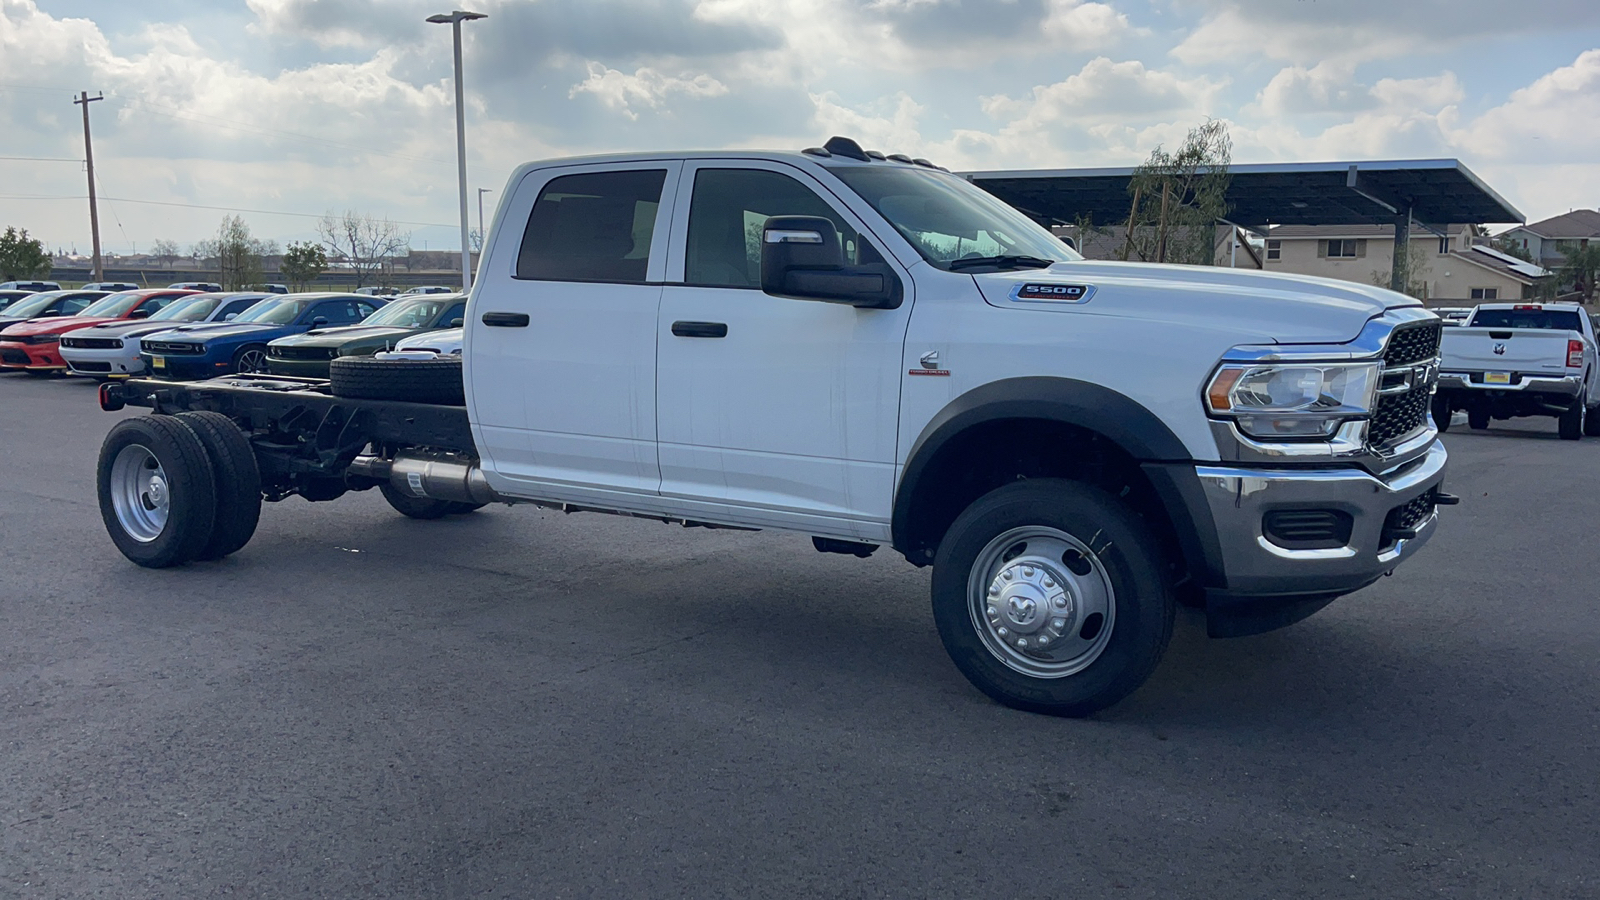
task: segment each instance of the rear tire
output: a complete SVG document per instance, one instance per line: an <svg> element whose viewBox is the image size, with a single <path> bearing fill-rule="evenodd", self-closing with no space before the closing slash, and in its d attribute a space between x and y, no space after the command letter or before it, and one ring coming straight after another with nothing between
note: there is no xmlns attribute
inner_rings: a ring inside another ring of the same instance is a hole
<svg viewBox="0 0 1600 900"><path fill-rule="evenodd" d="M217 509L214 473L206 449L194 432L172 416L151 415L121 420L108 434L101 448L97 470L97 492L103 521L116 547L133 563L148 568L162 568L187 563L203 551L212 533Z"/></svg>
<svg viewBox="0 0 1600 900"><path fill-rule="evenodd" d="M1431 402L1431 411L1438 433L1444 433L1449 430L1453 413L1446 398L1436 395Z"/></svg>
<svg viewBox="0 0 1600 900"><path fill-rule="evenodd" d="M1589 408L1584 425L1584 435L1591 437L1600 437L1600 406L1596 406Z"/></svg>
<svg viewBox="0 0 1600 900"><path fill-rule="evenodd" d="M1577 441L1581 439L1587 431L1587 407L1579 397L1558 419L1558 429L1560 438L1564 440Z"/></svg>
<svg viewBox="0 0 1600 900"><path fill-rule="evenodd" d="M1163 577L1158 541L1132 511L1109 494L1080 483L1057 479L1032 479L1003 486L978 499L957 518L940 544L934 563L932 599L935 622L950 658L973 685L998 702L1017 709L1079 718L1113 705L1143 684L1160 660L1171 636L1176 602Z"/></svg>
<svg viewBox="0 0 1600 900"><path fill-rule="evenodd" d="M247 544L258 525L261 507L260 475L253 449L247 437L232 419L219 413L207 411L189 411L174 416L192 431L205 447L215 475L216 515L210 538L195 558L201 560L215 560L236 552Z"/></svg>
<svg viewBox="0 0 1600 900"><path fill-rule="evenodd" d="M1473 430L1484 430L1488 428L1490 421L1490 415L1486 412L1475 410L1468 410L1468 421L1469 427Z"/></svg>
<svg viewBox="0 0 1600 900"><path fill-rule="evenodd" d="M380 360L369 357L343 357L330 361L330 387L335 396L357 399L389 400L456 405L465 405L461 357L442 356L435 359L423 360Z"/></svg>

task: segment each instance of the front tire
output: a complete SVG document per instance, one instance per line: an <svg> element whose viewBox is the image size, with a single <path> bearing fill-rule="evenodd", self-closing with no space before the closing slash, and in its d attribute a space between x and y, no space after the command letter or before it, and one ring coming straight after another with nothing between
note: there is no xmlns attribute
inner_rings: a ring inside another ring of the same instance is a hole
<svg viewBox="0 0 1600 900"><path fill-rule="evenodd" d="M1486 411L1468 410L1468 421L1469 427L1473 430L1484 430L1488 428L1490 421L1490 414Z"/></svg>
<svg viewBox="0 0 1600 900"><path fill-rule="evenodd" d="M104 523L116 547L131 561L146 568L161 568L183 564L195 558L205 547L211 535L217 508L214 472L204 446L196 435L174 416L150 415L123 420L111 429L102 445L97 468L98 500Z"/></svg>
<svg viewBox="0 0 1600 900"><path fill-rule="evenodd" d="M1589 407L1589 409L1585 420L1583 432L1585 436L1592 437L1600 437L1600 406Z"/></svg>
<svg viewBox="0 0 1600 900"><path fill-rule="evenodd" d="M266 349L263 345L251 345L240 349L235 355L232 365L232 371L236 374L269 374L268 357Z"/></svg>
<svg viewBox="0 0 1600 900"><path fill-rule="evenodd" d="M956 519L940 544L935 561L932 594L934 618L946 650L959 670L980 690L998 702L1017 709L1079 718L1113 705L1143 684L1160 660L1171 636L1176 601L1163 578L1157 539L1129 508L1104 492L1080 483L1055 479L1034 479L1003 486L978 499Z"/></svg>

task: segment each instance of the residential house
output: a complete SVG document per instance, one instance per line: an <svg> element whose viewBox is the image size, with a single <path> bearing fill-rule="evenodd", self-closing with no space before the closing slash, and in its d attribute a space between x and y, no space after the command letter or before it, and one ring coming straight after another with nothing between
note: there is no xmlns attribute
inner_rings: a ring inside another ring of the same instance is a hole
<svg viewBox="0 0 1600 900"><path fill-rule="evenodd" d="M1527 225L1515 227L1499 237L1521 248L1544 267L1553 270L1561 267L1566 260L1558 248L1560 244L1569 242L1585 246L1591 241L1600 241L1600 211L1585 208L1576 210Z"/></svg>
<svg viewBox="0 0 1600 900"><path fill-rule="evenodd" d="M1260 239L1241 229L1226 225L1217 225L1215 231L1213 266L1258 269L1263 268ZM1058 237L1069 240L1085 258L1093 260L1120 260L1125 240L1125 231L1120 225L1092 229L1086 234L1080 234L1080 229L1074 225L1056 225L1049 230ZM1131 261L1139 261L1137 257L1130 257Z"/></svg>
<svg viewBox="0 0 1600 900"><path fill-rule="evenodd" d="M1419 299L1470 303L1531 297L1536 281L1550 274L1543 268L1488 247L1469 225L1450 225L1442 235L1414 226L1410 233L1412 266L1410 289ZM1394 259L1394 227L1385 225L1327 226L1282 226L1270 229L1263 248L1264 269L1388 286Z"/></svg>

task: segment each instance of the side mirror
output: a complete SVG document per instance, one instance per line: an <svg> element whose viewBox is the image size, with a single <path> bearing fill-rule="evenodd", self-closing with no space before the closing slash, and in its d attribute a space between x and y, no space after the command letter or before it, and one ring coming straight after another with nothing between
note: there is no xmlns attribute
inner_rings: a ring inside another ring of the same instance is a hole
<svg viewBox="0 0 1600 900"><path fill-rule="evenodd" d="M58 317L63 315L63 311L59 310L52 310L41 313L41 317Z"/></svg>
<svg viewBox="0 0 1600 900"><path fill-rule="evenodd" d="M223 321L231 321L237 317L239 313L231 312L224 315Z"/></svg>
<svg viewBox="0 0 1600 900"><path fill-rule="evenodd" d="M128 314L128 318L133 319L143 319L148 318L151 314L149 310L143 309L137 309Z"/></svg>
<svg viewBox="0 0 1600 900"><path fill-rule="evenodd" d="M761 283L763 291L773 296L841 303L859 308L894 309L902 303L903 290L898 276L884 263L846 265L836 227L829 218L808 216L779 216L768 218L763 227L761 246Z"/></svg>
<svg viewBox="0 0 1600 900"><path fill-rule="evenodd" d="M446 327L451 328L457 328L464 327L464 318L457 318L451 319Z"/></svg>
<svg viewBox="0 0 1600 900"><path fill-rule="evenodd" d="M319 328L327 325L329 320L326 317L318 316L313 318L311 323L314 328Z"/></svg>

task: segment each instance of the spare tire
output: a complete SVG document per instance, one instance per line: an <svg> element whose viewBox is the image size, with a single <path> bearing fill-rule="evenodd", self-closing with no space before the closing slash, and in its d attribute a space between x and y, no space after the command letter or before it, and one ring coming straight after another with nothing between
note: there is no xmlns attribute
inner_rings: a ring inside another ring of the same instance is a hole
<svg viewBox="0 0 1600 900"><path fill-rule="evenodd" d="M465 405L461 357L457 356L440 356L431 360L381 360L369 357L342 357L330 361L330 387L335 396L357 399L404 401L456 405Z"/></svg>

